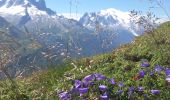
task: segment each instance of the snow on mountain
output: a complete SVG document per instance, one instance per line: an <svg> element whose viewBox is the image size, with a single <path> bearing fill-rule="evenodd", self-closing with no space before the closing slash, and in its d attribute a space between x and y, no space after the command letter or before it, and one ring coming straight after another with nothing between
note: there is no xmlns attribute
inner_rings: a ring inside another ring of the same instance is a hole
<svg viewBox="0 0 170 100"><path fill-rule="evenodd" d="M69 19L73 19L77 21L79 21L82 16L81 14L73 13L69 14L71 13L60 13L62 14L58 14L56 15L62 16Z"/></svg>
<svg viewBox="0 0 170 100"><path fill-rule="evenodd" d="M58 62L63 59L64 59L63 52L65 53L67 51L70 57L90 56L93 55L111 51L116 48L123 44L133 41L134 37L138 35L134 30L129 31L128 24L131 24L129 20L129 16L127 12L122 12L118 10L114 9L109 9L96 13L87 13L78 21L71 18L66 18L66 14L63 16L59 16L53 11L46 7L45 1L43 0L0 0L0 16L1 16L14 25L19 29L27 33L29 40L33 40L41 46L38 46L39 51L33 50L21 58L21 66L29 67L31 61L35 61L35 65L39 66L44 67L48 65L47 56L52 60L49 62L54 64ZM95 29L97 22L102 26L104 30L96 34ZM45 52L49 54L44 56ZM31 59L29 60L26 59L31 57ZM31 45L30 48L35 47ZM115 34L115 29L117 34ZM134 33L131 32L134 31ZM66 50L69 49L69 51Z"/></svg>
<svg viewBox="0 0 170 100"><path fill-rule="evenodd" d="M3 13L14 14L18 14L23 15L24 11L26 10L24 9L28 9L28 11L29 13L34 15L37 14L41 15L42 14L47 14L51 15L55 14L55 12L48 8L47 8L44 0L38 0L40 1L32 0L1 0L0 3L0 12Z"/></svg>
<svg viewBox="0 0 170 100"><path fill-rule="evenodd" d="M20 26L24 25L30 21L31 20L34 22L38 22L41 20L51 21L56 20L63 20L57 16L55 12L50 9L46 7L45 0L5 0L1 0L0 3L0 15L5 18L10 22L16 24L14 25ZM78 21L79 19L79 23L86 27L86 28L93 29L95 28L96 22L99 22L100 25L102 25L102 27L110 28L114 28L116 27L120 29L121 28L129 30L133 35L138 36L137 32L138 28L137 26L130 22L130 17L129 12L123 12L119 10L113 9L115 8L112 8L108 9L99 11L101 12L96 13L92 13L88 14L89 13L84 14L84 16L80 18L80 16L76 14L68 14L64 13L62 14L58 14L68 19L73 19Z"/></svg>
<svg viewBox="0 0 170 100"><path fill-rule="evenodd" d="M119 22L120 23L124 23L122 24L127 25L129 23L130 15L129 17L129 12L123 12L119 10L113 9L115 8L109 8L111 9L101 10L99 14L101 16L109 17L107 16L112 16L113 19L117 19Z"/></svg>
<svg viewBox="0 0 170 100"><path fill-rule="evenodd" d="M79 22L84 26L90 29L94 29L96 24L97 23L103 27L106 28L111 28L109 29L118 28L120 29L121 28L125 29L129 31L135 36L140 36L137 34L138 28L138 26L131 22L130 12L125 12L112 8L108 8L110 9L102 10L100 12L94 13L96 12L90 13L85 13L83 17L80 18Z"/></svg>
<svg viewBox="0 0 170 100"><path fill-rule="evenodd" d="M9 20L9 22L12 22L13 23L22 25L27 23L30 20L32 20L38 17L51 17L56 15L56 13L50 9L46 7L45 0L38 0L40 1L34 0L1 0L0 3L0 15ZM15 21L14 18L11 17L15 17Z"/></svg>
<svg viewBox="0 0 170 100"><path fill-rule="evenodd" d="M139 36L136 32L135 30L131 29L132 25L133 25L130 21L130 16L128 12L123 12L119 10L113 9L115 8L109 8L111 9L102 10L99 12L86 13L80 18L79 23L83 26L89 29L98 32L95 34L99 34L101 38L106 37L106 40L110 40L108 39L113 36L114 38L111 39L111 44L114 46L110 48L119 47L121 45L132 42L134 40L135 36ZM136 27L135 24L134 26Z"/></svg>

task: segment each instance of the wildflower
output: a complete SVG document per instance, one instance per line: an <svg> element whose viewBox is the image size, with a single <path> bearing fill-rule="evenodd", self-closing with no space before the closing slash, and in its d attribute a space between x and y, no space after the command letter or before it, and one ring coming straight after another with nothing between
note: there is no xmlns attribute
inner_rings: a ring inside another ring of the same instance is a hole
<svg viewBox="0 0 170 100"><path fill-rule="evenodd" d="M87 82L84 81L83 83L83 87L87 87L92 86L95 84L93 81Z"/></svg>
<svg viewBox="0 0 170 100"><path fill-rule="evenodd" d="M135 90L135 88L133 86L129 88L129 92L134 92Z"/></svg>
<svg viewBox="0 0 170 100"><path fill-rule="evenodd" d="M116 94L121 95L123 92L123 90L118 90L116 93Z"/></svg>
<svg viewBox="0 0 170 100"><path fill-rule="evenodd" d="M148 61L144 61L141 63L141 67L149 67L150 65Z"/></svg>
<svg viewBox="0 0 170 100"><path fill-rule="evenodd" d="M105 80L106 78L107 77L101 74L96 73L95 75L94 73L94 75L96 79L96 80L100 81L101 80Z"/></svg>
<svg viewBox="0 0 170 100"><path fill-rule="evenodd" d="M150 72L150 76L152 77L156 76L154 74L154 72Z"/></svg>
<svg viewBox="0 0 170 100"><path fill-rule="evenodd" d="M141 77L142 79L145 75L146 74L145 71L143 71L143 70L139 72L140 79Z"/></svg>
<svg viewBox="0 0 170 100"><path fill-rule="evenodd" d="M125 86L124 85L123 82L119 82L118 86L121 87Z"/></svg>
<svg viewBox="0 0 170 100"><path fill-rule="evenodd" d="M170 75L170 68L168 68L165 70L166 74L166 75Z"/></svg>
<svg viewBox="0 0 170 100"><path fill-rule="evenodd" d="M160 90L151 90L151 93L156 95L160 94Z"/></svg>
<svg viewBox="0 0 170 100"><path fill-rule="evenodd" d="M99 88L101 91L105 91L107 88L108 87L104 85L100 85Z"/></svg>
<svg viewBox="0 0 170 100"><path fill-rule="evenodd" d="M111 78L110 80L109 78L109 83L113 85L117 84L116 83L114 79L115 78Z"/></svg>
<svg viewBox="0 0 170 100"><path fill-rule="evenodd" d="M89 82L94 80L95 76L94 78L94 75L86 75L88 76L84 77L83 81L85 82Z"/></svg>
<svg viewBox="0 0 170 100"><path fill-rule="evenodd" d="M91 84L91 80L90 82L86 81L83 81L83 87L87 87Z"/></svg>
<svg viewBox="0 0 170 100"><path fill-rule="evenodd" d="M144 90L144 87L138 87L138 91L141 92L145 91Z"/></svg>
<svg viewBox="0 0 170 100"><path fill-rule="evenodd" d="M71 90L67 93L74 94L78 94L79 92L79 88L74 88L70 89Z"/></svg>
<svg viewBox="0 0 170 100"><path fill-rule="evenodd" d="M88 88L79 88L79 92L80 94L84 94L88 92Z"/></svg>
<svg viewBox="0 0 170 100"><path fill-rule="evenodd" d="M90 82L90 86L92 86L96 84L94 82Z"/></svg>
<svg viewBox="0 0 170 100"><path fill-rule="evenodd" d="M105 94L99 97L101 97L101 100L108 100L108 98L107 94Z"/></svg>
<svg viewBox="0 0 170 100"><path fill-rule="evenodd" d="M155 72L158 72L159 74L159 72L164 70L164 68L160 67L162 66L156 65L155 68Z"/></svg>
<svg viewBox="0 0 170 100"><path fill-rule="evenodd" d="M166 80L169 84L170 82L170 76L169 74L166 78Z"/></svg>
<svg viewBox="0 0 170 100"><path fill-rule="evenodd" d="M60 93L59 94L60 100L68 100L70 96L69 95L67 92L62 92Z"/></svg>
<svg viewBox="0 0 170 100"><path fill-rule="evenodd" d="M133 95L133 94L135 90L136 89L132 86L131 88L130 86L128 93L128 97L130 100L134 98Z"/></svg>
<svg viewBox="0 0 170 100"><path fill-rule="evenodd" d="M147 94L143 94L144 100L148 100L148 98L149 98Z"/></svg>
<svg viewBox="0 0 170 100"><path fill-rule="evenodd" d="M76 87L74 88L80 88L82 83L80 80L75 80L74 86Z"/></svg>
<svg viewBox="0 0 170 100"><path fill-rule="evenodd" d="M137 91L139 95L143 95L144 89L144 87L138 87Z"/></svg>

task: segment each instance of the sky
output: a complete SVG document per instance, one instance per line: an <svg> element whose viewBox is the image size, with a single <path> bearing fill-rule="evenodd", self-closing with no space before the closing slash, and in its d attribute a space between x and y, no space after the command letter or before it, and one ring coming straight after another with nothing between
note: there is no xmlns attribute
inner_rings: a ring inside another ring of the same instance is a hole
<svg viewBox="0 0 170 100"><path fill-rule="evenodd" d="M114 8L123 11L128 11L135 10L139 11L146 12L150 10L157 16L160 17L165 17L166 15L163 10L154 3L149 2L149 0L46 0L47 7L50 8L55 11L59 14L63 14L68 15L70 14L70 7L71 9L71 13L74 13L71 15L75 15L77 14L79 16L85 13L86 12L98 12L98 11L110 8ZM161 0L163 1L162 5L166 8L167 12L170 12L170 0ZM70 1L72 1L72 6L70 6ZM154 8L151 7L155 6L154 7ZM152 0L154 1L156 0Z"/></svg>

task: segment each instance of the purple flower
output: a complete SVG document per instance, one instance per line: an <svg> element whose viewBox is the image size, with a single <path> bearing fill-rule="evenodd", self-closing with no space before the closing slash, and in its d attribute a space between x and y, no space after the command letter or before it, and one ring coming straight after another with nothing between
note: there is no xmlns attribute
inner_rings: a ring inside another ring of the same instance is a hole
<svg viewBox="0 0 170 100"><path fill-rule="evenodd" d="M147 94L143 94L144 100L148 100L148 98L149 98Z"/></svg>
<svg viewBox="0 0 170 100"><path fill-rule="evenodd" d="M95 84L94 83L93 81L88 82L84 81L83 83L83 87L87 87L86 88Z"/></svg>
<svg viewBox="0 0 170 100"><path fill-rule="evenodd" d="M79 88L79 92L80 94L84 94L88 92L88 88Z"/></svg>
<svg viewBox="0 0 170 100"><path fill-rule="evenodd" d="M110 80L109 78L109 83L113 85L117 84L116 83L114 79L115 78L111 78Z"/></svg>
<svg viewBox="0 0 170 100"><path fill-rule="evenodd" d="M143 78L145 75L146 74L145 71L141 70L140 72L139 70L139 74L140 78Z"/></svg>
<svg viewBox="0 0 170 100"><path fill-rule="evenodd" d="M153 77L154 77L154 72L150 72L150 76Z"/></svg>
<svg viewBox="0 0 170 100"><path fill-rule="evenodd" d="M108 98L107 94L105 94L99 97L101 97L101 100L108 100Z"/></svg>
<svg viewBox="0 0 170 100"><path fill-rule="evenodd" d="M84 81L83 82L83 87L85 88L86 86L86 88L90 85L91 81L90 82Z"/></svg>
<svg viewBox="0 0 170 100"><path fill-rule="evenodd" d="M165 73L167 74L165 75L170 75L170 68L166 68Z"/></svg>
<svg viewBox="0 0 170 100"><path fill-rule="evenodd" d="M134 97L133 98L133 94L135 90L135 89L132 85L129 89L128 94L129 99L133 99Z"/></svg>
<svg viewBox="0 0 170 100"><path fill-rule="evenodd" d="M95 75L94 73L94 75L96 79L96 80L100 81L101 80L105 80L106 78L107 77L101 74L96 73Z"/></svg>
<svg viewBox="0 0 170 100"><path fill-rule="evenodd" d="M74 88L80 88L82 83L80 80L75 80L74 86L76 87Z"/></svg>
<svg viewBox="0 0 170 100"><path fill-rule="evenodd" d="M124 85L123 82L119 82L118 86L121 87L125 86Z"/></svg>
<svg viewBox="0 0 170 100"><path fill-rule="evenodd" d="M116 94L121 95L123 92L123 90L118 90L116 93Z"/></svg>
<svg viewBox="0 0 170 100"><path fill-rule="evenodd" d="M169 84L170 82L170 76L169 74L166 78L166 80Z"/></svg>
<svg viewBox="0 0 170 100"><path fill-rule="evenodd" d="M138 87L138 91L141 92L145 91L144 90L144 87Z"/></svg>
<svg viewBox="0 0 170 100"><path fill-rule="evenodd" d="M150 65L148 61L144 61L141 63L141 67L149 67Z"/></svg>
<svg viewBox="0 0 170 100"><path fill-rule="evenodd" d="M60 100L68 100L70 96L67 92L63 92L59 93Z"/></svg>
<svg viewBox="0 0 170 100"><path fill-rule="evenodd" d="M155 66L155 71L159 73L159 72L164 70L165 69L158 65Z"/></svg>
<svg viewBox="0 0 170 100"><path fill-rule="evenodd" d="M160 94L160 90L151 90L151 93L156 95Z"/></svg>
<svg viewBox="0 0 170 100"><path fill-rule="evenodd" d="M135 88L133 86L129 88L129 92L134 92L135 90Z"/></svg>
<svg viewBox="0 0 170 100"><path fill-rule="evenodd" d="M96 84L94 82L90 82L90 86L92 86Z"/></svg>
<svg viewBox="0 0 170 100"><path fill-rule="evenodd" d="M73 88L71 89L70 90L68 93L70 94L74 94L77 93L75 94L79 93L79 88Z"/></svg>
<svg viewBox="0 0 170 100"><path fill-rule="evenodd" d="M95 75L86 75L88 76L84 77L83 82L88 82L93 81L95 77L93 76Z"/></svg>
<svg viewBox="0 0 170 100"><path fill-rule="evenodd" d="M107 88L108 87L104 85L100 85L99 88L101 91L105 91Z"/></svg>

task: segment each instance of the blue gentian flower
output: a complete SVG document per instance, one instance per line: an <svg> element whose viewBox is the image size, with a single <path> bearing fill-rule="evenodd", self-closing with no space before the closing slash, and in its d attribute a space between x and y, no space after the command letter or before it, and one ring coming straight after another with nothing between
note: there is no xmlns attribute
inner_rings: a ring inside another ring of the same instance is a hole
<svg viewBox="0 0 170 100"><path fill-rule="evenodd" d="M135 89L132 85L130 88L129 86L128 97L130 100L134 98L133 94L135 90Z"/></svg>
<svg viewBox="0 0 170 100"><path fill-rule="evenodd" d="M144 100L148 100L148 98L149 98L147 94L143 94Z"/></svg>
<svg viewBox="0 0 170 100"><path fill-rule="evenodd" d="M164 68L160 67L162 66L156 65L155 68L155 72L159 72L158 73L164 70Z"/></svg>
<svg viewBox="0 0 170 100"><path fill-rule="evenodd" d="M116 93L116 94L121 95L123 92L123 90L118 90Z"/></svg>
<svg viewBox="0 0 170 100"><path fill-rule="evenodd" d="M96 73L95 75L94 73L94 75L96 79L97 81L98 79L98 81L107 79L106 76L105 76L101 74Z"/></svg>
<svg viewBox="0 0 170 100"><path fill-rule="evenodd" d="M70 89L71 90L67 93L72 94L76 94L74 93L78 94L79 92L79 88L74 88Z"/></svg>
<svg viewBox="0 0 170 100"><path fill-rule="evenodd" d="M156 95L160 94L160 90L151 90L151 93Z"/></svg>
<svg viewBox="0 0 170 100"><path fill-rule="evenodd" d="M129 89L129 92L134 92L135 90L135 89L132 85Z"/></svg>
<svg viewBox="0 0 170 100"><path fill-rule="evenodd" d="M93 74L91 75L86 75L88 76L84 77L83 82L89 82L94 80L95 78Z"/></svg>
<svg viewBox="0 0 170 100"><path fill-rule="evenodd" d="M70 98L70 94L69 96L68 92L63 92L59 93L60 100L68 100Z"/></svg>
<svg viewBox="0 0 170 100"><path fill-rule="evenodd" d="M79 80L75 80L75 83L74 84L75 88L80 88L82 84L83 83Z"/></svg>
<svg viewBox="0 0 170 100"><path fill-rule="evenodd" d="M108 87L104 85L100 85L99 88L101 91L105 91L107 88Z"/></svg>
<svg viewBox="0 0 170 100"><path fill-rule="evenodd" d="M166 75L170 75L170 68L167 68L165 69Z"/></svg>
<svg viewBox="0 0 170 100"><path fill-rule="evenodd" d="M138 87L138 91L141 92L145 91L144 90L144 87Z"/></svg>
<svg viewBox="0 0 170 100"><path fill-rule="evenodd" d="M90 82L90 86L92 86L96 84L94 82Z"/></svg>
<svg viewBox="0 0 170 100"><path fill-rule="evenodd" d="M114 79L115 78L111 78L110 80L109 78L109 83L113 85L117 84L116 83Z"/></svg>
<svg viewBox="0 0 170 100"><path fill-rule="evenodd" d="M150 72L150 76L153 77L155 76L154 72Z"/></svg>
<svg viewBox="0 0 170 100"><path fill-rule="evenodd" d="M144 61L141 63L141 67L149 67L150 65L148 61Z"/></svg>
<svg viewBox="0 0 170 100"><path fill-rule="evenodd" d="M169 84L170 82L170 75L166 76L166 80Z"/></svg>
<svg viewBox="0 0 170 100"><path fill-rule="evenodd" d="M83 87L86 88L90 85L92 81L88 82L89 81L83 81Z"/></svg>
<svg viewBox="0 0 170 100"><path fill-rule="evenodd" d="M125 86L124 85L124 83L123 82L119 82L118 86L121 87Z"/></svg>
<svg viewBox="0 0 170 100"><path fill-rule="evenodd" d="M145 71L141 70L140 72L139 70L139 74L140 78L143 78L145 75L146 74Z"/></svg>
<svg viewBox="0 0 170 100"><path fill-rule="evenodd" d="M104 95L100 96L101 98L101 100L109 100L108 97L109 96L105 93Z"/></svg>
<svg viewBox="0 0 170 100"><path fill-rule="evenodd" d="M88 88L79 88L79 92L80 94L84 94L88 92Z"/></svg>

